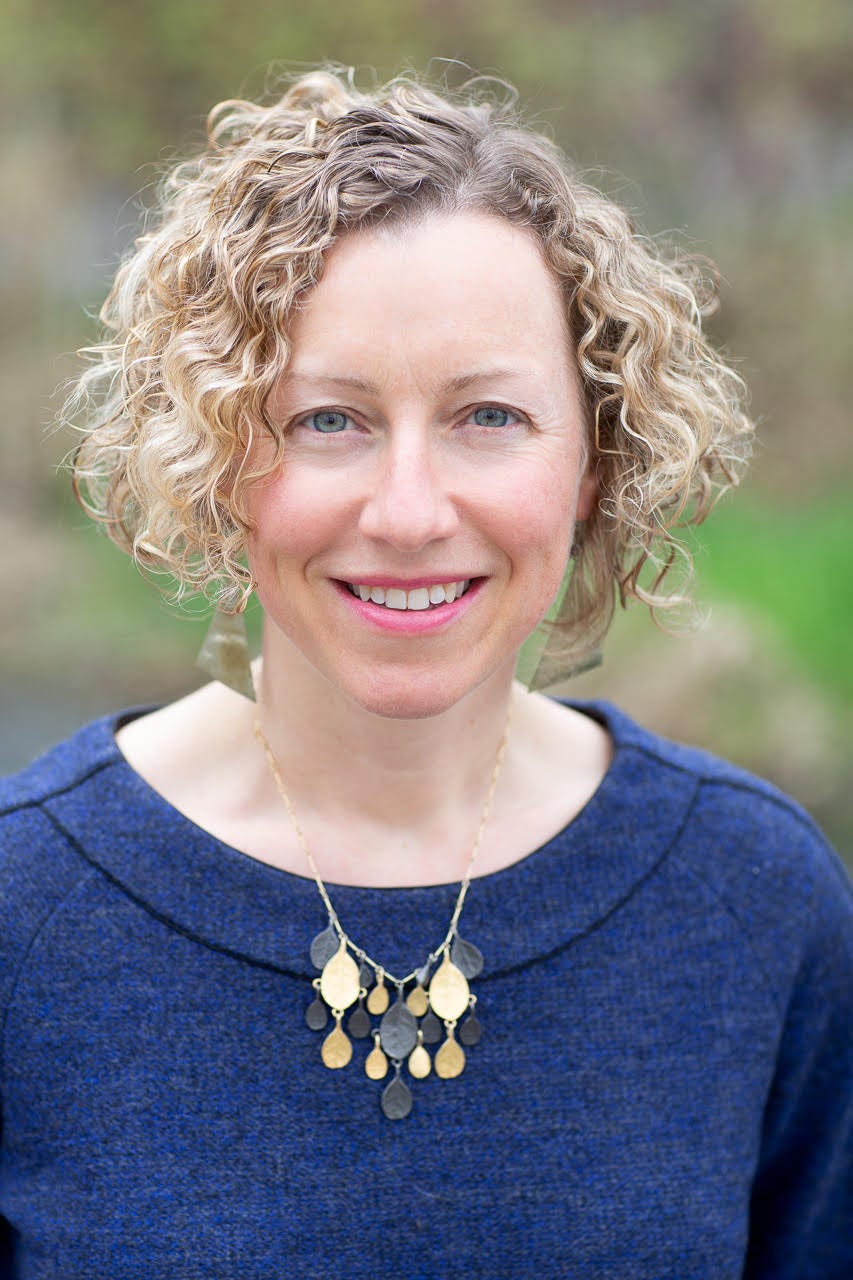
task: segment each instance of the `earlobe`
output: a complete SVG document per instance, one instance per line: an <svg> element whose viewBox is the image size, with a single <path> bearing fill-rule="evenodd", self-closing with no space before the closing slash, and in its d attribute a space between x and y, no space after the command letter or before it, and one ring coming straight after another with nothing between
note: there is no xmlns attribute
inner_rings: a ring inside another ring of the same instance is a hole
<svg viewBox="0 0 853 1280"><path fill-rule="evenodd" d="M575 517L576 521L584 521L589 519L594 512L598 501L599 491L597 477L593 468L588 467L581 480L579 485Z"/></svg>

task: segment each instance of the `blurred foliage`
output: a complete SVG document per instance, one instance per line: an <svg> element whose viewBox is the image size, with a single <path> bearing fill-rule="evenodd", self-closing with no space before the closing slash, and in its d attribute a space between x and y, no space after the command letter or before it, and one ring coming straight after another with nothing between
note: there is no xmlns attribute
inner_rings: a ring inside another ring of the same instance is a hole
<svg viewBox="0 0 853 1280"><path fill-rule="evenodd" d="M850 638L853 633L853 575L851 569L849 492L829 491L808 506L771 505L764 500L730 507L691 538L700 592L713 598L734 601L767 627L775 625L780 640L805 672L853 717L853 667Z"/></svg>
<svg viewBox="0 0 853 1280"><path fill-rule="evenodd" d="M54 387L76 367L70 352L94 333L93 319L118 257L130 244L163 166L200 145L207 110L222 98L272 92L284 76L328 60L351 67L363 86L409 66L458 83L473 69L512 80L529 115L561 142L590 177L633 211L641 225L718 261L722 306L710 327L749 382L762 440L748 485L694 536L700 591L728 622L708 640L671 642L631 618L618 626L601 684L658 727L700 740L774 776L811 802L839 836L853 833L853 810L838 768L851 745L853 595L848 551L853 533L849 487L853 309L853 77L853 8L847 0L387 0L263 3L258 0L152 0L124 6L100 0L8 0L0 10L0 104L6 124L0 143L5 198L0 205L0 482L2 531L17 553L7 559L7 619L0 654L16 692L59 701L68 666L95 703L170 696L184 688L198 625L170 621L156 594L138 587L119 554L82 529L51 469L71 442L44 434Z"/></svg>

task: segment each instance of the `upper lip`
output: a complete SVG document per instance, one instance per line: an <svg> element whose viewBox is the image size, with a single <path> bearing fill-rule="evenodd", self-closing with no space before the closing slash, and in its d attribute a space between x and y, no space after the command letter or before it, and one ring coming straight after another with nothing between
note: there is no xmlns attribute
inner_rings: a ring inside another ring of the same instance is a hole
<svg viewBox="0 0 853 1280"><path fill-rule="evenodd" d="M478 575L449 573L439 576L434 574L405 579L387 574L366 574L361 576L340 578L339 581L355 585L374 586L387 589L394 588L407 591L455 582L471 581Z"/></svg>

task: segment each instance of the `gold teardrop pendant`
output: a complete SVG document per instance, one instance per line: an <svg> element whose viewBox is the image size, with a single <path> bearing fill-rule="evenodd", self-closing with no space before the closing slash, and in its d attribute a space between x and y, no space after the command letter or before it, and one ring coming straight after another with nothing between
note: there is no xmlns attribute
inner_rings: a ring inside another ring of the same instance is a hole
<svg viewBox="0 0 853 1280"><path fill-rule="evenodd" d="M321 1052L322 1060L328 1069L341 1069L348 1064L352 1056L352 1044L341 1027L341 1012L335 1012L336 1024L334 1029L326 1038L323 1043Z"/></svg>
<svg viewBox="0 0 853 1280"><path fill-rule="evenodd" d="M459 969L452 963L446 951L442 963L430 981L428 997L430 1005L438 1017L445 1021L456 1021L468 1008L470 992L467 980Z"/></svg>
<svg viewBox="0 0 853 1280"><path fill-rule="evenodd" d="M423 987L418 983L409 994L406 1000L407 1006L412 1014L416 1017L422 1017L426 1012L429 1005L427 995Z"/></svg>
<svg viewBox="0 0 853 1280"><path fill-rule="evenodd" d="M409 1072L415 1079L425 1079L430 1073L432 1065L430 1056L423 1044L423 1032L418 1030L418 1043L409 1056L408 1061Z"/></svg>
<svg viewBox="0 0 853 1280"><path fill-rule="evenodd" d="M374 1033L374 1047L365 1061L365 1073L370 1079L379 1080L384 1078L388 1069L388 1060L380 1045L379 1031Z"/></svg>
<svg viewBox="0 0 853 1280"><path fill-rule="evenodd" d="M324 999L331 1009L342 1011L346 1009L356 1001L360 992L359 968L348 952L345 943L341 940L338 950L329 960L324 967L320 979L320 991Z"/></svg>
<svg viewBox="0 0 853 1280"><path fill-rule="evenodd" d="M448 1026L446 1039L439 1049L435 1057L435 1072L441 1079L451 1079L459 1076L463 1071L465 1064L465 1052L455 1039L453 1026Z"/></svg>
<svg viewBox="0 0 853 1280"><path fill-rule="evenodd" d="M370 991L367 1000L367 1007L369 1012L374 1015L380 1015L385 1013L389 1005L389 993L387 988L384 984L384 972L380 969L377 976L377 982Z"/></svg>

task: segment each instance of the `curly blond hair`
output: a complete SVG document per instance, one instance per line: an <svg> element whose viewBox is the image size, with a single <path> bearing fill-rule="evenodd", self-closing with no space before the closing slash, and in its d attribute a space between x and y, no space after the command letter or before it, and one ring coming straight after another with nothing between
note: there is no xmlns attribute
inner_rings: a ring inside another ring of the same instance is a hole
<svg viewBox="0 0 853 1280"><path fill-rule="evenodd" d="M665 250L638 232L626 212L578 177L557 145L521 121L511 101L477 78L456 92L428 86L411 73L364 93L343 70L326 69L298 77L272 105L227 100L210 112L205 152L171 170L162 184L159 209L119 271L102 311L104 341L85 350L90 363L68 396L65 415L82 433L72 464L75 491L83 506L143 568L173 574L180 594L190 588L216 596L226 609L240 607L252 588L244 557L247 526L245 461L253 431L267 430L279 446L272 467L281 463L280 428L266 411L270 393L289 361L288 327L298 299L318 281L328 248L350 230L442 212L478 211L496 215L532 232L561 287L576 348L589 424L588 450L598 473L599 495L560 616L564 657L576 660L595 646L610 624L616 599L638 598L658 613L687 598L665 581L680 553L689 571L689 557L671 532L676 524L703 520L719 493L736 482L748 455L752 426L743 410L743 382L708 344L701 323L714 304L714 291L700 262Z"/></svg>

